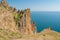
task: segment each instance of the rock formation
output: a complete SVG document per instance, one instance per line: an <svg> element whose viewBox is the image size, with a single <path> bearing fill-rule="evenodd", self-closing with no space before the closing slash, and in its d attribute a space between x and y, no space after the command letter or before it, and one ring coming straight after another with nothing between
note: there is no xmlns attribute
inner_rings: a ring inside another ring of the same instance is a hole
<svg viewBox="0 0 60 40"><path fill-rule="evenodd" d="M18 23L19 25L19 29L22 34L35 34L36 32L35 24L33 23L31 23L30 13L30 9L28 9L30 8L26 9L23 11L21 11L22 15L22 16Z"/></svg>
<svg viewBox="0 0 60 40"><path fill-rule="evenodd" d="M0 4L0 28L5 29L9 29L13 31L18 31L22 34L35 34L36 32L36 28L35 23L31 22L30 13L30 9L28 8L24 10L20 10L22 11L18 10L18 12L15 8L8 6L8 2L7 4L6 0L2 0Z"/></svg>
<svg viewBox="0 0 60 40"><path fill-rule="evenodd" d="M15 32L17 31L17 28L16 29L15 23L12 14L5 8L6 6L5 6L5 0L2 0L2 2L0 3L2 5L0 6L0 28L2 28L2 29L9 29ZM2 3L2 4L1 3ZM4 6L5 6L5 7Z"/></svg>

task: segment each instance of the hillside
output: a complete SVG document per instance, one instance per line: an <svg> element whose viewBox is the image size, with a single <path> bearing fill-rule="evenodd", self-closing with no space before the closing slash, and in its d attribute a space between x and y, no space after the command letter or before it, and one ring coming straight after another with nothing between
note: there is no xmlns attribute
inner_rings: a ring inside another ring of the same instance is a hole
<svg viewBox="0 0 60 40"><path fill-rule="evenodd" d="M44 30L39 33L38 33L35 35L25 35L21 37L23 38L17 39L13 39L16 40L60 40L60 33L56 32L52 30L46 29L44 29Z"/></svg>

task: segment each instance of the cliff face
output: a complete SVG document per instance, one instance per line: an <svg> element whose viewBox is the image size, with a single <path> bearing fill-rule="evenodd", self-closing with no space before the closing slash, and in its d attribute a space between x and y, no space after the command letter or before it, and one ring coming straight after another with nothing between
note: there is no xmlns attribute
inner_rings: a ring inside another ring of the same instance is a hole
<svg viewBox="0 0 60 40"><path fill-rule="evenodd" d="M9 7L5 0L2 0L1 4L0 2L0 28L5 29L10 29L10 30L15 32L18 31L22 34L35 34L36 33L36 29L35 24L31 22L30 13L30 9L29 8L24 10L20 10L22 11L18 10L18 11L14 8L13 7Z"/></svg>
<svg viewBox="0 0 60 40"><path fill-rule="evenodd" d="M31 22L30 13L30 9L29 8L22 11L20 11L22 15L22 16L18 23L20 25L18 26L21 33L24 34L35 34L36 33L36 29L35 24Z"/></svg>

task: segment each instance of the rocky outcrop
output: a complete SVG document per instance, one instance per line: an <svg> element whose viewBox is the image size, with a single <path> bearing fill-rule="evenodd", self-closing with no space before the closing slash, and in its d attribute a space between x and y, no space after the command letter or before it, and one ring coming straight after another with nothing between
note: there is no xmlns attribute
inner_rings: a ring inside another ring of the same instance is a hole
<svg viewBox="0 0 60 40"><path fill-rule="evenodd" d="M36 33L36 29L35 24L31 22L30 13L30 9L28 9L30 8L26 9L22 11L20 11L20 14L22 14L22 16L18 23L18 28L22 34L35 34Z"/></svg>
<svg viewBox="0 0 60 40"><path fill-rule="evenodd" d="M4 7L8 7L8 2L7 4L6 0L2 0L1 3Z"/></svg>
<svg viewBox="0 0 60 40"><path fill-rule="evenodd" d="M2 2L0 4L0 29L8 29L14 32L17 32L17 27L14 25L16 25L13 18L12 13L9 12L7 8L6 10L6 6L8 9L7 4L5 1L6 0L2 0Z"/></svg>
<svg viewBox="0 0 60 40"><path fill-rule="evenodd" d="M0 8L0 28L5 29L9 29L13 31L16 31L17 30L15 24L13 17L11 13L5 9L1 7Z"/></svg>
<svg viewBox="0 0 60 40"><path fill-rule="evenodd" d="M30 13L30 9L28 8L24 10L19 11L21 10L15 10L17 9L9 6L8 7L8 2L7 4L6 0L2 0L0 4L0 28L5 29L9 29L13 31L18 31L22 34L35 34L36 32L36 28L35 23L31 22Z"/></svg>

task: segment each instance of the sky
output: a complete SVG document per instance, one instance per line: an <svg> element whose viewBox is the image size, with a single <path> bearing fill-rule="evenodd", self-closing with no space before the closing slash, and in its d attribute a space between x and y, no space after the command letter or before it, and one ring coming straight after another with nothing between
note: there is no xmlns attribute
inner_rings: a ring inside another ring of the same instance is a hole
<svg viewBox="0 0 60 40"><path fill-rule="evenodd" d="M60 11L60 0L6 0L9 4L9 6L12 6L16 8L17 9L23 9L30 8L31 11Z"/></svg>

